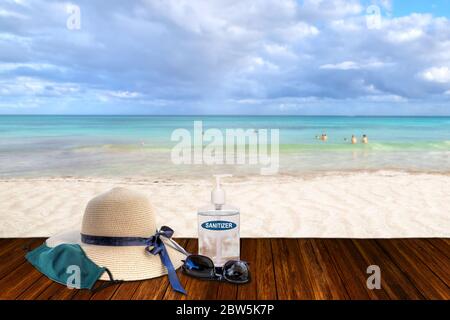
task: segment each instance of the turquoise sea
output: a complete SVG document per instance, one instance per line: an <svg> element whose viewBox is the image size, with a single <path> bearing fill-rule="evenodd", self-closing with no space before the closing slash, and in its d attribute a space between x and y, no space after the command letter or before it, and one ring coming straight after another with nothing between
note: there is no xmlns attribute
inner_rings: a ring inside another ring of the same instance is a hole
<svg viewBox="0 0 450 320"><path fill-rule="evenodd" d="M45 176L76 176L139 177L206 176L214 172L229 172L239 175L258 174L260 165L176 165L171 161L170 152L177 143L169 138L175 129L182 128L192 131L194 121L203 121L204 130L215 128L222 130L235 128L252 129L280 129L280 174L297 175L328 171L373 170L397 170L427 172L450 172L450 117L346 117L324 116L0 116L0 177ZM363 133L369 137L369 143L352 145L349 141L353 134L360 140ZM326 143L315 138L325 132L329 138Z"/></svg>

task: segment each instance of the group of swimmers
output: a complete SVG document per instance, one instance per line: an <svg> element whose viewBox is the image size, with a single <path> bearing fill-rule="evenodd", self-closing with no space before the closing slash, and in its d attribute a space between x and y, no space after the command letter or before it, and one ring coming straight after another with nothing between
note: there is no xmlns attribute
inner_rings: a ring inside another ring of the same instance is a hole
<svg viewBox="0 0 450 320"><path fill-rule="evenodd" d="M316 135L316 139L319 139L325 142L328 140L328 137L326 133L324 133L320 136ZM367 144L368 142L368 138L366 134L363 134L361 141L362 143ZM353 144L357 144L358 142L357 137L356 139L355 135L352 135L351 139L351 143ZM344 141L348 141L348 139L346 138L344 138Z"/></svg>

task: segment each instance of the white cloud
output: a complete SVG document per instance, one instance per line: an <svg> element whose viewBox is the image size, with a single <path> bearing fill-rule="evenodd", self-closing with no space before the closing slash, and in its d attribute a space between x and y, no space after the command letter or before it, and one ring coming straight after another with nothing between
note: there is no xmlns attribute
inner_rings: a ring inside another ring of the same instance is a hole
<svg viewBox="0 0 450 320"><path fill-rule="evenodd" d="M444 66L445 67L433 67L426 70L421 73L422 77L426 80L432 82L442 83L446 83L450 82L450 70L448 67Z"/></svg>
<svg viewBox="0 0 450 320"><path fill-rule="evenodd" d="M26 17L26 16L13 11L11 11L0 8L0 17L6 18L10 18L25 19Z"/></svg>
<svg viewBox="0 0 450 320"><path fill-rule="evenodd" d="M363 63L359 63L352 61L344 61L344 62L333 64L325 64L320 66L319 69L340 70L353 70L364 69L377 68L385 66L386 64L382 62L378 61L374 61Z"/></svg>
<svg viewBox="0 0 450 320"><path fill-rule="evenodd" d="M360 98L361 100L377 102L387 102L385 103L392 102L397 103L402 102L406 102L409 100L406 98L398 95L382 94L380 95L376 95L362 96L364 97Z"/></svg>
<svg viewBox="0 0 450 320"><path fill-rule="evenodd" d="M299 22L292 25L280 28L276 32L286 41L290 42L297 41L302 38L311 37L317 36L320 32L315 26L308 24L304 22Z"/></svg>
<svg viewBox="0 0 450 320"><path fill-rule="evenodd" d="M386 34L387 40L394 43L402 43L414 41L419 40L423 37L430 31L429 29L440 24L439 19L435 19L432 15L428 14L417 14L415 13L408 16L395 18L391 19L383 19L383 30Z"/></svg>
<svg viewBox="0 0 450 320"><path fill-rule="evenodd" d="M41 107L45 105L45 101L41 99L33 98L29 98L29 97L19 101L8 101L10 102L4 101L0 101L0 109L35 109Z"/></svg>
<svg viewBox="0 0 450 320"><path fill-rule="evenodd" d="M107 93L113 97L122 98L126 98L124 99L131 98L135 98L141 95L137 92L123 91L111 91Z"/></svg>
<svg viewBox="0 0 450 320"><path fill-rule="evenodd" d="M361 25L359 21L354 19L349 18L345 19L331 20L330 25L334 30L338 31L351 32L355 32L360 30L361 29Z"/></svg>
<svg viewBox="0 0 450 320"><path fill-rule="evenodd" d="M266 44L265 47L265 49L269 55L275 56L288 57L292 57L296 55L294 54L293 54L287 46L276 44Z"/></svg>
<svg viewBox="0 0 450 320"><path fill-rule="evenodd" d="M60 66L46 63L4 63L0 62L0 72L13 71L23 68L31 69L35 71L51 70L55 71L56 70L62 71L64 69Z"/></svg>
<svg viewBox="0 0 450 320"><path fill-rule="evenodd" d="M317 15L321 15L329 18L332 17L342 17L350 15L356 15L361 13L363 9L362 5L358 1L352 0L304 0L303 3L302 9L309 13L314 13Z"/></svg>
<svg viewBox="0 0 450 320"><path fill-rule="evenodd" d="M245 66L245 71L252 73L260 71L273 72L275 72L279 70L278 66L258 56L251 56L253 57L248 57L245 62L246 68Z"/></svg>
<svg viewBox="0 0 450 320"><path fill-rule="evenodd" d="M328 64L322 65L321 64L320 69L342 70L349 70L360 69L360 66L356 63L352 61L345 61L340 63L334 64Z"/></svg>
<svg viewBox="0 0 450 320"><path fill-rule="evenodd" d="M422 30L416 28L412 28L412 29L403 30L399 31L389 31L387 36L390 41L398 43L411 41L416 40L422 36L424 34Z"/></svg>
<svg viewBox="0 0 450 320"><path fill-rule="evenodd" d="M0 79L0 95L4 97L4 98L17 96L24 97L50 97L68 95L80 92L80 88L77 84L71 83L64 83L23 76L20 76L13 79L5 80Z"/></svg>
<svg viewBox="0 0 450 320"><path fill-rule="evenodd" d="M67 13L64 4L42 0L27 1L26 7L17 5L12 0L0 5L2 12L27 17L18 23L9 18L0 19L0 100L9 99L22 103L26 97L38 97L51 106L58 97L86 102L90 99L104 102L105 107L116 102L119 106L129 105L152 106L183 106L178 108L189 114L191 105L203 111L214 110L221 103L234 103L248 107L248 112L284 105L287 111L291 105L322 104L336 105L336 101L345 101L344 110L349 101L397 103L404 99L422 101L444 98L442 84L450 82L447 68L450 64L450 21L446 18L423 14L412 14L402 17L384 15L381 29L368 30L365 17L367 2L352 0L267 0L263 1L239 0L200 1L194 0L137 0L125 5L119 1L98 2L78 0L82 17L81 30L71 31L66 28ZM391 8L391 0L375 0L371 2L387 10Z"/></svg>

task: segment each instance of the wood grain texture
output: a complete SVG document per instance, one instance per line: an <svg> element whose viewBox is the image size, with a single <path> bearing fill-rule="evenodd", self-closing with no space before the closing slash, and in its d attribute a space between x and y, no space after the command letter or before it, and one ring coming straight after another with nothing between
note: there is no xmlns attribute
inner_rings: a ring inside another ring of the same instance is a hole
<svg viewBox="0 0 450 320"><path fill-rule="evenodd" d="M252 278L250 283L243 285L237 285L224 282L202 281L182 274L181 269L177 272L181 282L188 292L187 296L175 292L171 289L166 275L153 279L116 284L96 293L86 290L71 290L48 279L26 261L24 247L28 246L32 249L43 243L42 237L31 239L0 239L0 299L43 300L62 300L77 299L81 300L134 299L222 299L227 300L246 299L250 300L281 299L450 299L450 241L446 239L384 239L380 240L362 239L241 239L241 258L249 262ZM367 288L368 265L379 265L381 272L381 290ZM176 240L190 252L197 252L197 241L193 238Z"/></svg>
<svg viewBox="0 0 450 320"><path fill-rule="evenodd" d="M310 280L312 292L314 299L327 300L331 299L336 300L349 298L346 290L342 290L345 286L338 274L335 266L331 257L323 244L320 240L312 239L298 239L298 243L301 261L304 266L305 274Z"/></svg>
<svg viewBox="0 0 450 320"><path fill-rule="evenodd" d="M266 300L277 299L277 291L276 287L274 265L272 257L272 249L270 241L266 241L265 239L245 239L242 243L246 245L241 245L241 259L248 261L252 278L250 283L244 285L236 286L237 294L237 299L246 299L253 300L257 299L262 300Z"/></svg>
<svg viewBox="0 0 450 320"><path fill-rule="evenodd" d="M432 267L426 264L421 260L426 259L423 255L419 256L416 254L412 243L405 244L402 240L393 239L395 240L377 240L381 247L386 251L389 256L404 273L409 280L419 291L425 298L434 300L439 299L449 299L450 295L449 287L433 272ZM425 256L429 256L428 252Z"/></svg>
<svg viewBox="0 0 450 320"><path fill-rule="evenodd" d="M366 266L374 265L379 266L381 273L381 286L382 288L390 299L423 299L423 296L411 282L410 283L405 275L397 266L375 242L371 240L359 240L352 240L356 247L363 258Z"/></svg>
<svg viewBox="0 0 450 320"><path fill-rule="evenodd" d="M311 279L306 276L306 266L303 264L299 247L296 239L272 239L272 250L278 299L301 299L301 300L314 298L313 287L312 289Z"/></svg>
<svg viewBox="0 0 450 320"><path fill-rule="evenodd" d="M342 239L337 240L325 239L323 242L326 249L331 258L336 269L337 276L339 276L343 284L343 288L348 295L349 299L359 299L357 300L375 298L369 291L366 286L366 280L365 273L367 266L362 267L361 262L362 257L355 253L354 249L350 247L350 252L348 252L349 246L343 243Z"/></svg>
<svg viewBox="0 0 450 320"><path fill-rule="evenodd" d="M10 240L14 241L14 245L10 247L3 247L4 251L0 251L0 299L15 299L18 297L43 276L30 264L26 261L25 256L27 251L35 248L42 244L43 239L22 239Z"/></svg>

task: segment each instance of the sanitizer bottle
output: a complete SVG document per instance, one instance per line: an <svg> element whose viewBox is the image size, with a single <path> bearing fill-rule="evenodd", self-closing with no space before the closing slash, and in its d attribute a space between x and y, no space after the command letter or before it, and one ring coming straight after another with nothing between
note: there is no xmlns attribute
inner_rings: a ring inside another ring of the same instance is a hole
<svg viewBox="0 0 450 320"><path fill-rule="evenodd" d="M221 178L232 176L229 174L223 174L219 175L214 175L217 183L211 193L211 205L201 208L198 212L198 226L199 254L210 257L213 261L216 267L220 267L230 260L239 260L240 256L240 214L239 209L225 204L225 192L221 186Z"/></svg>

